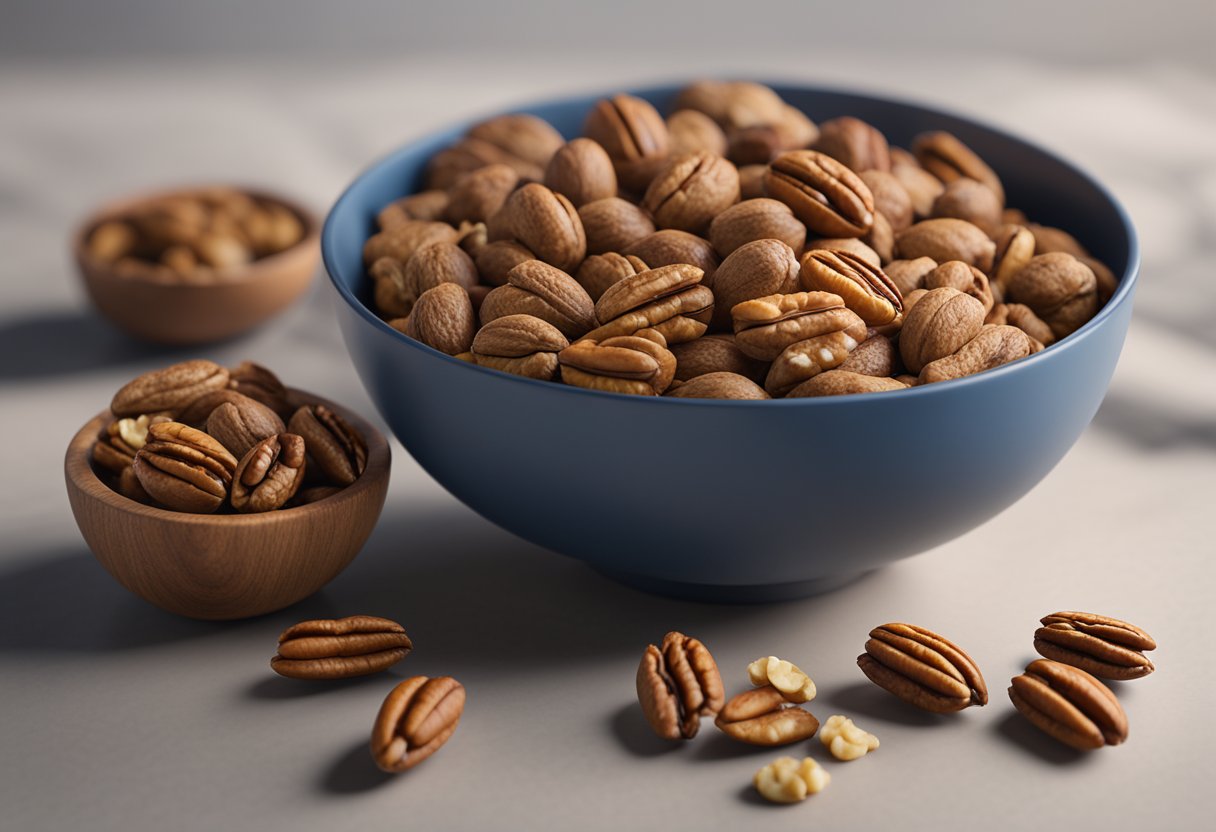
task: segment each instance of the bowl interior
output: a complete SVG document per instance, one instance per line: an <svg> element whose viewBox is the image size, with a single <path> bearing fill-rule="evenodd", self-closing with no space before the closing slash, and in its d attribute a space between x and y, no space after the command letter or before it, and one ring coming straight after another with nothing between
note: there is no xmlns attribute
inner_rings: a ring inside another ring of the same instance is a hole
<svg viewBox="0 0 1216 832"><path fill-rule="evenodd" d="M1130 218L1114 196L1092 176L1049 151L994 127L939 109L905 101L858 93L776 83L770 85L786 100L818 122L844 115L856 116L878 127L894 146L908 147L918 133L936 130L952 132L996 169L1007 191L1007 205L1024 210L1032 221L1067 229L1120 279L1116 295L1079 333L1095 326L1132 292L1138 261L1138 245ZM414 140L368 168L342 194L327 218L322 234L322 252L326 269L338 294L372 324L394 332L376 314L370 298L370 281L362 262L362 244L376 231L376 212L393 200L422 189L426 163L434 153L456 140L474 119ZM568 139L580 135L585 116L600 94L520 106L508 111L530 113L547 120ZM672 85L630 90L667 114L681 86ZM754 407L793 402L805 406L829 402L820 398L783 402L744 403ZM416 349L431 350L398 332L398 339ZM448 360L471 371L491 372L453 359ZM705 405L705 400L681 399L682 405ZM929 388L914 388L894 395L928 392ZM516 377L520 384L544 383Z"/></svg>

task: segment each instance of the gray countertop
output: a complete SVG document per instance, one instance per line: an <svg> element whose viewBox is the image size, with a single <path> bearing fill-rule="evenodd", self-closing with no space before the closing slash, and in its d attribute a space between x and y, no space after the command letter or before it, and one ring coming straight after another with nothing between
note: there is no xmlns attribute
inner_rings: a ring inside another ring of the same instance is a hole
<svg viewBox="0 0 1216 832"><path fill-rule="evenodd" d="M175 618L127 594L94 561L73 524L62 484L62 454L70 437L130 376L195 352L161 352L126 340L92 315L75 280L65 242L70 228L95 202L149 185L215 179L266 184L301 196L322 212L360 167L412 135L446 120L561 91L693 74L706 65L669 55L647 64L585 59L570 69L551 57L477 64L454 55L438 66L406 60L346 67L266 64L8 65L0 76L0 293L0 425L5 476L0 487L0 802L4 829L638 829L843 828L860 829L1193 828L1216 809L1210 778L1212 649L1198 621L1216 581L1210 520L1216 489L1216 282L1216 80L1155 63L1091 70L991 60L958 72L949 62L884 55L864 69L824 57L797 66L770 57L736 61L736 71L897 91L992 119L1084 163L1126 201L1144 238L1144 274L1131 333L1107 400L1090 428L1055 471L1017 505L969 535L820 598L771 606L715 606L677 602L634 592L491 526L441 490L395 442L393 481L383 517L362 555L326 589L292 609L251 621L216 625ZM769 652L796 661L817 681L816 716L845 712L883 741L879 751L855 763L826 762L834 779L826 792L795 808L764 806L748 786L754 770L783 752L742 748L707 726L695 742L671 749L648 734L636 705L632 678L643 647L672 628L701 637L714 652L731 690L744 687L746 662ZM1062 608L1098 611L1136 622L1158 638L1155 675L1114 686L1131 719L1127 745L1080 757L1044 738L1013 712L1003 689L1029 659L1037 617ZM913 712L868 683L853 663L871 627L892 619L922 623L964 644L987 674L992 704L946 718ZM346 683L309 685L275 677L267 666L280 630L303 617L380 614L402 622L417 649L388 674ZM287 381L376 415L347 358L321 280L308 299L256 334L202 352L225 363L248 357L275 368ZM455 675L468 687L469 702L455 738L432 759L404 777L380 775L365 748L380 699L403 675Z"/></svg>

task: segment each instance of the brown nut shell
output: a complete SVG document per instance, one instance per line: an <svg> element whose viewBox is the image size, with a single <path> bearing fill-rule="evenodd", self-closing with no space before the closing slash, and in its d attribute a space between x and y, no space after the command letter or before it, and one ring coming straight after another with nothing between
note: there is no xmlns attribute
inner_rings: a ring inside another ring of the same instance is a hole
<svg viewBox="0 0 1216 832"><path fill-rule="evenodd" d="M637 694L643 713L654 732L662 738L671 740L690 739L697 734L701 716L715 716L723 705L724 691L718 667L708 649L699 640L674 631L667 634L660 646L648 645L639 664L636 679Z"/></svg>

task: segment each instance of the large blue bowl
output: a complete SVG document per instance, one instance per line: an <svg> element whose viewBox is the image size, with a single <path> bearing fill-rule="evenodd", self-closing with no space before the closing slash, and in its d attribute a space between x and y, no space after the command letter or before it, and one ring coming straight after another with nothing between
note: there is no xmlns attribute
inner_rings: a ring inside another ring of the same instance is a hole
<svg viewBox="0 0 1216 832"><path fill-rule="evenodd" d="M364 384L401 443L438 482L482 516L529 541L586 562L612 577L653 591L712 600L771 600L823 591L879 566L930 549L983 523L1022 497L1058 463L1092 419L1107 389L1128 328L1140 256L1133 227L1123 208L1103 186L1071 164L1021 139L959 116L899 101L820 88L774 85L781 96L819 121L848 113L870 122L903 147L920 131L943 129L954 133L997 169L1013 204L1038 221L1066 228L1122 278L1114 298L1079 331L1038 355L965 379L884 394L755 402L630 397L525 379L472 365L437 352L393 330L373 313L360 251L385 203L418 189L427 159L462 133L464 124L411 142L362 173L336 202L322 231L323 258L334 287L345 341ZM577 135L596 94L520 108L550 121L568 138ZM673 86L634 91L665 111L678 88Z"/></svg>

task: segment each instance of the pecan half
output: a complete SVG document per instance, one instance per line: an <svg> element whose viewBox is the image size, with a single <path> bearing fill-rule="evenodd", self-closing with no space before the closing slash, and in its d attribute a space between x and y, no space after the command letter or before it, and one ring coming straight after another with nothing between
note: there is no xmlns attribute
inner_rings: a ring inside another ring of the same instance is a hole
<svg viewBox="0 0 1216 832"><path fill-rule="evenodd" d="M811 250L801 258L800 282L807 291L819 290L839 295L847 307L857 314L868 326L881 326L900 322L903 309L902 298L897 287L879 268L851 252L843 250Z"/></svg>
<svg viewBox="0 0 1216 832"><path fill-rule="evenodd" d="M640 204L641 208L651 214L659 227L677 229L699 234L706 232L715 217L739 200L740 193L738 171L732 163L718 155L702 151L697 153L675 157L658 174L651 182Z"/></svg>
<svg viewBox="0 0 1216 832"><path fill-rule="evenodd" d="M781 692L770 684L740 693L725 704L715 720L715 725L730 737L749 744L763 746L779 746L811 738L819 728L819 722L811 712L790 703Z"/></svg>
<svg viewBox="0 0 1216 832"><path fill-rule="evenodd" d="M454 733L464 708L466 696L464 686L451 677L416 676L403 681L390 692L381 707L373 727L370 746L373 759L382 770L392 773L402 772L425 760L441 747Z"/></svg>
<svg viewBox="0 0 1216 832"><path fill-rule="evenodd" d="M988 694L981 672L969 656L958 646L925 628L903 623L889 623L872 630L865 646L866 652L858 657L857 664L871 681L907 702L928 711L941 713L958 711L970 706L987 704Z"/></svg>
<svg viewBox="0 0 1216 832"><path fill-rule="evenodd" d="M133 463L135 475L146 493L159 503L173 510L201 513L215 512L226 499L237 461L217 440L204 433L181 423L166 422L152 425L148 428L148 441L135 456Z"/></svg>
<svg viewBox="0 0 1216 832"><path fill-rule="evenodd" d="M530 315L516 314L494 319L480 329L472 343L472 354L477 364L513 374L544 380L552 379L558 367L557 354L570 344L558 329L547 322Z"/></svg>
<svg viewBox="0 0 1216 832"><path fill-rule="evenodd" d="M601 325L587 334L588 339L601 341L612 337L634 335L643 330L654 329L663 335L664 345L691 341L703 334L713 313L714 296L710 290L700 284L703 276L702 269L686 264L677 264L648 270L622 279L605 290L595 305L595 316Z"/></svg>
<svg viewBox="0 0 1216 832"><path fill-rule="evenodd" d="M305 442L300 436L286 432L264 438L252 446L240 461L234 474L230 497L231 506L241 513L257 513L274 510L286 504L297 492L304 478L305 462Z"/></svg>
<svg viewBox="0 0 1216 832"><path fill-rule="evenodd" d="M767 193L790 207L797 218L803 222L809 231L824 237L861 237L872 227L874 206L872 196L867 186L852 170L826 154L808 150L797 150L784 153L771 163L764 179Z"/></svg>
<svg viewBox="0 0 1216 832"><path fill-rule="evenodd" d="M674 356L660 343L662 336L656 335L659 341L640 336L620 336L608 338L601 342L588 339L577 342L562 350L558 355L562 380L569 385L604 391L637 395L660 395L669 387L674 376L676 362Z"/></svg>
<svg viewBox="0 0 1216 832"><path fill-rule="evenodd" d="M657 735L665 739L690 739L697 734L701 716L715 716L723 705L724 691L718 667L708 649L698 640L674 631L665 636L661 646L648 645L638 668L636 682L639 703L648 722Z"/></svg>
<svg viewBox="0 0 1216 832"><path fill-rule="evenodd" d="M1093 750L1108 745L1117 745L1126 740L1128 733L1127 717L1113 693L1097 679L1080 669L1046 659L1039 659L1030 663L1023 674L1012 679L1007 693L1017 710L1037 727L1061 742L1083 751Z"/></svg>
<svg viewBox="0 0 1216 832"><path fill-rule="evenodd" d="M324 619L303 621L290 627L279 636L277 653L270 661L272 670L282 676L301 679L339 679L371 674L384 670L401 660L412 650L412 643L401 625L391 620L379 617L359 615L336 619Z"/></svg>
<svg viewBox="0 0 1216 832"><path fill-rule="evenodd" d="M366 444L362 436L342 418L322 404L301 406L290 419L287 428L288 432L302 437L309 455L328 478L341 485L351 485L362 473L366 466L368 453Z"/></svg>
<svg viewBox="0 0 1216 832"><path fill-rule="evenodd" d="M1156 649L1156 643L1148 633L1130 623L1105 616L1081 612L1065 611L1046 616L1041 619L1043 626L1035 632L1034 647L1044 657L1077 667L1095 676L1108 679L1125 680L1143 677L1153 672L1155 667L1143 652Z"/></svg>

